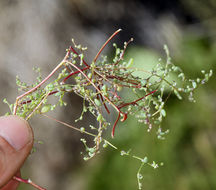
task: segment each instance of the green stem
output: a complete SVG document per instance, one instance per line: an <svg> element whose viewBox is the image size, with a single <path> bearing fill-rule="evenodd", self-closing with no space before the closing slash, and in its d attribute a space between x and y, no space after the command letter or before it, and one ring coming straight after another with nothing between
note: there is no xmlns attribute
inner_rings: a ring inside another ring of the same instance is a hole
<svg viewBox="0 0 216 190"><path fill-rule="evenodd" d="M86 131L82 131L82 130L73 126L62 121L58 120L51 116L45 115L47 114L41 114L44 116L59 123L75 130L81 132L79 133L83 133L93 137L97 137L97 135ZM103 141L108 144L108 145L116 150L118 149L117 147L110 142L103 138L102 139Z"/></svg>

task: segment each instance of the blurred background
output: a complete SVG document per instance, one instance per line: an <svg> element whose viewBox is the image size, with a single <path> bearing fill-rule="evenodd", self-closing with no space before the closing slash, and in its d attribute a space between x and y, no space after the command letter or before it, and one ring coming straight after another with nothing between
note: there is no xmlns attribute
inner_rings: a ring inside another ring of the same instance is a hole
<svg viewBox="0 0 216 190"><path fill-rule="evenodd" d="M86 54L86 60L90 62L94 57L100 47L115 30L121 28L124 30L112 41L122 46L124 41L134 38L134 42L127 50L126 58L133 57L135 62L144 68L148 68L157 63L159 57L165 58L163 47L164 43L168 45L173 62L182 68L188 76L197 77L202 69L207 70L216 68L216 0L158 0L152 1L146 0L38 0L0 0L0 99L7 97L9 102L14 102L17 92L15 83L16 75L20 76L21 80L31 83L36 77L32 70L33 66L42 67L43 78L59 63L65 54L65 50L71 43L71 38L74 38L76 42L88 47ZM138 153L140 157L148 156L151 161L164 162L164 166L155 170L147 166L143 170L143 189L147 190L216 190L216 130L215 126L216 98L215 76L210 81L196 92L196 103L189 103L187 99L179 101L175 96L171 96L165 108L167 112L167 117L163 123L162 129L171 129L165 141L157 140L154 130L148 134L145 126L140 126L132 119L117 128L114 144L123 149L132 148L133 152ZM83 161L80 153L84 148L80 141L81 135L74 131L42 117L36 117L30 121L35 133L35 141L44 141L43 145L35 143L36 152L29 157L22 170L23 178L29 178L50 190L103 190L119 189L128 190L137 189L136 173L139 166L139 162L121 156L118 152L108 149L93 159L87 162ZM74 123L74 119L78 119L82 106L81 98L74 96L67 97L68 106L54 113L57 118L77 126L87 126L93 122L91 116L87 114L85 121ZM0 111L1 115L8 111L7 105L0 103ZM111 43L105 50L103 54L113 52ZM33 189L32 187L22 184L19 189L22 190ZM111 133L108 131L107 139Z"/></svg>

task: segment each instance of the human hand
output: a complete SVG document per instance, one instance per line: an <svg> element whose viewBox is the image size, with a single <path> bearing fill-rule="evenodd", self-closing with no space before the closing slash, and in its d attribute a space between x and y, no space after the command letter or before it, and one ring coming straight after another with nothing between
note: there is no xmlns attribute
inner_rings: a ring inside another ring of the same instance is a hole
<svg viewBox="0 0 216 190"><path fill-rule="evenodd" d="M0 190L16 190L19 184L18 182L12 179L14 175L18 176L20 175L20 171L19 171L24 162L28 156L32 148L33 144L33 133L31 128L27 122L23 119L17 116L4 116L0 117Z"/></svg>

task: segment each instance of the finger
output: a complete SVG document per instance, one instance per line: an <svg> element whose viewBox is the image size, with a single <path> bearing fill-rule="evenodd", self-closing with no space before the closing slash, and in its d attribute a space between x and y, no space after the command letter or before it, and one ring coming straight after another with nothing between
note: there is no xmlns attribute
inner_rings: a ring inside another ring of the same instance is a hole
<svg viewBox="0 0 216 190"><path fill-rule="evenodd" d="M19 170L25 160L29 154L31 150L33 143L33 134L31 129L28 123L23 119L17 116L2 116L4 117L0 117L0 188L4 186Z"/></svg>
<svg viewBox="0 0 216 190"><path fill-rule="evenodd" d="M18 188L19 184L19 182L13 179L11 179L5 186L4 184L4 188L3 186L0 190L16 190ZM20 171L15 175L20 177L21 175L20 176Z"/></svg>

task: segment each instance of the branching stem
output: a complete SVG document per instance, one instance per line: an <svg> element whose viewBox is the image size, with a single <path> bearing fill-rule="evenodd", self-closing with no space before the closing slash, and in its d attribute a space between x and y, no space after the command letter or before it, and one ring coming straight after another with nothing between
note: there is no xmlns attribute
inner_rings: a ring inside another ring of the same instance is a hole
<svg viewBox="0 0 216 190"><path fill-rule="evenodd" d="M75 130L80 132L81 133L94 137L97 137L97 135L89 132L87 131L82 131L82 130L71 125L66 123L67 122L65 122L58 120L51 116L45 114L41 114L44 116L52 120L56 121L56 122L68 127ZM102 138L103 141L108 144L108 145L116 150L118 149L117 147L108 141L106 139Z"/></svg>
<svg viewBox="0 0 216 190"><path fill-rule="evenodd" d="M16 98L15 106L14 107L13 114L16 115L17 109L19 102L20 99L33 92L36 90L46 82L61 66L62 68L62 65L64 65L66 60L69 55L69 51L68 51L65 56L62 62L59 63L48 76L37 85L28 91L21 95Z"/></svg>

